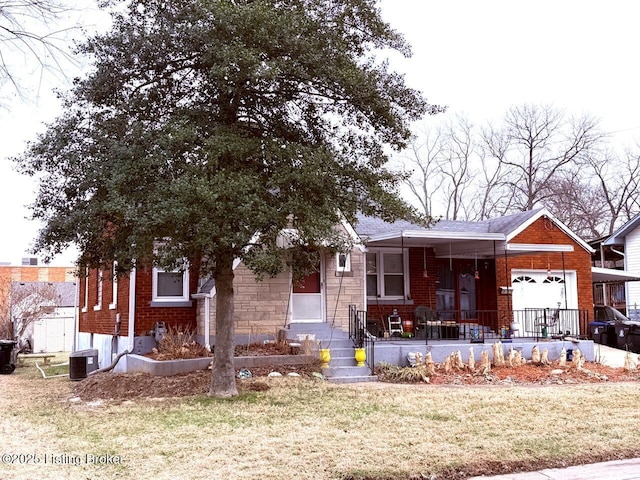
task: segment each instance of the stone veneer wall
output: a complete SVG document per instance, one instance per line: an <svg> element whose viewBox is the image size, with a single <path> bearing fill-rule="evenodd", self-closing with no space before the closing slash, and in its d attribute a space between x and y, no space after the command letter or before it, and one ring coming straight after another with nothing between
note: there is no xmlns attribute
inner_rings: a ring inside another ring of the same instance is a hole
<svg viewBox="0 0 640 480"><path fill-rule="evenodd" d="M351 272L336 272L336 260L334 255L327 255L325 259L326 305L326 321L331 324L348 332L349 320L349 305L356 305L358 310L366 310L365 297L364 272L365 264L365 255L359 248L354 248L350 254Z"/></svg>
<svg viewBox="0 0 640 480"><path fill-rule="evenodd" d="M285 327L289 322L291 282L289 272L284 272L274 278L266 278L259 282L250 270L241 263L235 270L234 289L236 334L240 335L275 336L278 329ZM333 323L335 317L335 326L348 330L348 305L355 304L360 311L366 308L364 304L364 254L356 247L351 254L351 271L343 274L336 271L336 262L335 255L326 252L324 260L326 315L326 322ZM205 300L201 298L198 302L198 327L197 332L199 336L205 336ZM210 298L210 335L215 335L215 298Z"/></svg>

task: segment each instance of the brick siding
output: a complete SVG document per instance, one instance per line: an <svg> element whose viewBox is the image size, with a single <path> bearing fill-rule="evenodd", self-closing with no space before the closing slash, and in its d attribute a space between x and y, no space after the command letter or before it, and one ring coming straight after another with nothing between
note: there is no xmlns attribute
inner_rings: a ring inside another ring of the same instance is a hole
<svg viewBox="0 0 640 480"><path fill-rule="evenodd" d="M110 269L103 271L102 280L102 304L99 310L93 309L97 302L98 282L99 275L97 269L93 269L89 271L87 283L84 277L80 279L80 302L81 312L79 318L79 331L112 335L116 333L116 321L119 313L121 320L120 324L119 335L128 336L129 300L130 281L128 275L118 278L117 287L117 301L114 308L109 308L113 301L113 279ZM155 322L165 322L167 328L174 327L188 328L195 331L197 306L194 300L191 307L151 307L152 293L152 269L138 268L136 272L135 335L140 336L148 334L150 330L155 329ZM197 286L198 278L196 269L190 269L190 293L195 293ZM84 312L85 286L88 282L89 301Z"/></svg>
<svg viewBox="0 0 640 480"><path fill-rule="evenodd" d="M556 225L546 218L539 218L524 231L516 236L510 243L539 244L553 244L572 245L575 251L562 253L557 252L512 256L507 259L509 272L508 279L505 270L505 261L503 257L497 259L497 286L511 286L511 270L516 269L543 270L559 270L576 271L576 275L578 298L578 308L582 310L591 311L593 307L593 296L591 266L591 254ZM498 298L498 308L506 310L509 308L510 298L501 294Z"/></svg>

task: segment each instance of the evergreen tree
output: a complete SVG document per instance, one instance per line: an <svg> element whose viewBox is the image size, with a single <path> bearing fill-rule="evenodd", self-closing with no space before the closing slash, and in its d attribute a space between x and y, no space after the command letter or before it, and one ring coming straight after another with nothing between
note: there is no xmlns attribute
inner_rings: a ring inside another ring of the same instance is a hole
<svg viewBox="0 0 640 480"><path fill-rule="evenodd" d="M259 276L272 275L291 267L297 277L304 275L312 262L308 246L342 248L346 240L334 229L342 217L354 222L357 210L389 219L412 217L413 211L397 196L398 176L387 169L385 147L402 148L410 135L407 123L440 108L426 104L420 93L407 87L402 76L391 71L379 55L387 48L411 54L402 37L383 21L374 0L131 0L126 9L114 8L112 30L89 39L79 50L94 59L94 71L78 81L65 99L65 111L17 160L22 172L39 177L40 189L33 207L34 217L44 221L35 249L52 256L73 242L80 248L80 265L96 266L105 259L116 260L122 272L143 261L167 268L181 266L184 258L202 274L211 274L216 280L216 340L211 395L223 397L237 395L233 362L233 261L239 258ZM290 249L277 248L277 238L285 228L297 230Z"/></svg>

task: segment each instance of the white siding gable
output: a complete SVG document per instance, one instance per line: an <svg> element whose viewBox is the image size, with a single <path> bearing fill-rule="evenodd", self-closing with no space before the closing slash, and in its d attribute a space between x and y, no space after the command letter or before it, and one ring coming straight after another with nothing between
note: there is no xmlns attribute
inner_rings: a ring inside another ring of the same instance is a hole
<svg viewBox="0 0 640 480"><path fill-rule="evenodd" d="M625 237L625 270L634 273L640 272L640 228L636 228ZM640 282L637 282L627 282L627 313L635 309L640 308Z"/></svg>

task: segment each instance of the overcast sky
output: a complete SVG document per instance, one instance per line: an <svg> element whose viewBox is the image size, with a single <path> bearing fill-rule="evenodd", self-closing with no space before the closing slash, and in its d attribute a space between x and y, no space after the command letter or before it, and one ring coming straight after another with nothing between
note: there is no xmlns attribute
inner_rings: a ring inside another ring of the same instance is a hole
<svg viewBox="0 0 640 480"><path fill-rule="evenodd" d="M506 0L382 0L383 17L397 30L403 33L412 45L414 55L408 60L395 55L391 60L395 69L405 73L410 86L422 90L430 102L449 106L449 114L464 112L477 123L500 118L509 107L526 103L553 105L575 115L590 114L600 118L602 127L620 144L631 144L640 135L639 50L640 30L637 26L640 3L635 1L555 0L520 1ZM33 100L28 102L6 101L0 106L0 191L3 207L1 211L0 262L20 263L37 233L38 225L25 219L29 211L24 207L34 199L34 183L14 172L7 157L20 153L26 140L33 139L45 121L53 119L58 111L51 87L66 88L62 83L31 88ZM56 265L72 264L75 251L56 259ZM87 12L74 14L74 23L90 17Z"/></svg>

